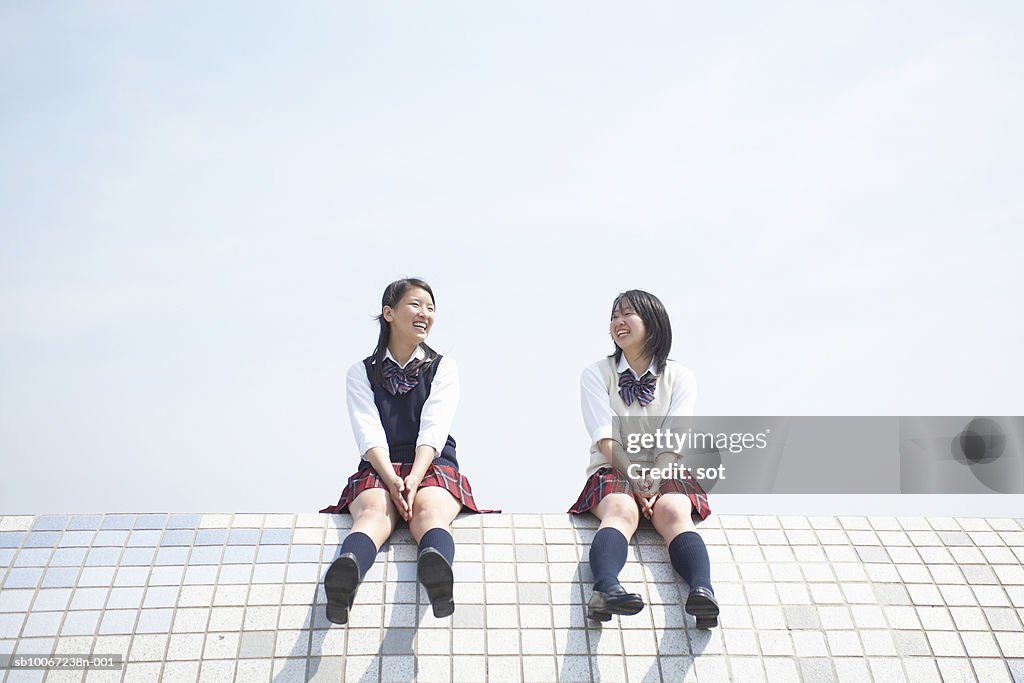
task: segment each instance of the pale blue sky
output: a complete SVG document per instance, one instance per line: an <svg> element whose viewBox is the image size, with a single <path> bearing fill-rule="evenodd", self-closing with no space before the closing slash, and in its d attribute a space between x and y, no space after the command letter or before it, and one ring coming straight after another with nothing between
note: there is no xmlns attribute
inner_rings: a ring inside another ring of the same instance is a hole
<svg viewBox="0 0 1024 683"><path fill-rule="evenodd" d="M312 510L332 502L358 461L344 406L344 370L373 347L380 290L395 277L418 274L434 284L439 308L431 343L460 362L463 399L453 432L480 503L515 510L565 510L582 486L588 450L578 404L578 372L609 350L607 311L617 291L638 286L659 294L671 312L676 338L672 357L692 367L700 383L699 414L1022 414L1024 324L1020 310L1024 163L1024 52L1020 3L701 4L515 3L270 4L244 3L7 4L0 7L0 445L6 467L2 512L154 510ZM529 496L515 496L506 484L519 466L542 474Z"/></svg>

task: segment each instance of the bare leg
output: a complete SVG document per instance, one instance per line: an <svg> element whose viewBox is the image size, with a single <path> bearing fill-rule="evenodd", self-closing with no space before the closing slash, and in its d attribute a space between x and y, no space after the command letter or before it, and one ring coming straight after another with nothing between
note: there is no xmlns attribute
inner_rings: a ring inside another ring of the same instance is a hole
<svg viewBox="0 0 1024 683"><path fill-rule="evenodd" d="M361 532L370 537L379 549L388 539L393 531L399 517L397 511L386 490L374 488L361 492L348 507L353 518L352 532Z"/></svg>
<svg viewBox="0 0 1024 683"><path fill-rule="evenodd" d="M410 531L418 544L424 533L433 528L441 528L449 531L451 523L462 509L462 504L443 488L438 485L419 489L414 497L413 516L409 523Z"/></svg>
<svg viewBox="0 0 1024 683"><path fill-rule="evenodd" d="M639 522L639 511L635 501L631 495L623 493L613 493L604 497L591 511L601 522L599 529L610 528L618 529L629 542L636 530Z"/></svg>
<svg viewBox="0 0 1024 683"><path fill-rule="evenodd" d="M651 521L653 525L667 545L682 532L696 530L691 517L692 505L688 496L681 494L667 494L659 497L655 505Z"/></svg>

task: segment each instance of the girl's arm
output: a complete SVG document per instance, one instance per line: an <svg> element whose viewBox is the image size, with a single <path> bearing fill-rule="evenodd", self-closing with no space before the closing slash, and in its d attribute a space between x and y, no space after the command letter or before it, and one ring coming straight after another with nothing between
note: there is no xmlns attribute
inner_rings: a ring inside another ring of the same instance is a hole
<svg viewBox="0 0 1024 683"><path fill-rule="evenodd" d="M458 369L454 359L444 355L438 362L439 364L430 388L430 394L421 410L420 425L416 445L416 462L421 458L421 447L430 446L433 452L430 460L436 457L443 449L450 433L460 396L460 390ZM420 475L424 474L431 461L427 460ZM427 457L425 450L423 457Z"/></svg>
<svg viewBox="0 0 1024 683"><path fill-rule="evenodd" d="M437 360L438 366L430 388L430 394L422 409L414 461L410 474L405 479L405 501L407 505L407 512L411 518L416 493L421 482L434 459L442 452L450 433L460 395L458 368L454 360L446 355Z"/></svg>
<svg viewBox="0 0 1024 683"><path fill-rule="evenodd" d="M680 367L677 374L677 379L673 386L666 418L661 426L680 432L685 428L690 426L690 421L679 419L692 417L697 393L697 385L695 377L688 368ZM674 463L681 463L681 454L672 451L662 453L657 456L655 466L664 469Z"/></svg>
<svg viewBox="0 0 1024 683"><path fill-rule="evenodd" d="M391 497L399 511L404 513L408 507L402 493L405 488L403 480L396 474L390 460L389 449L385 432L380 419L364 364L360 361L354 364L349 370L346 377L347 406L352 428L362 459L368 460L387 487Z"/></svg>
<svg viewBox="0 0 1024 683"><path fill-rule="evenodd" d="M585 368L581 376L581 404L584 422L592 440L610 465L632 480L637 479L630 476L629 468L632 462L620 443L614 438L613 420L614 416L609 397L598 363Z"/></svg>

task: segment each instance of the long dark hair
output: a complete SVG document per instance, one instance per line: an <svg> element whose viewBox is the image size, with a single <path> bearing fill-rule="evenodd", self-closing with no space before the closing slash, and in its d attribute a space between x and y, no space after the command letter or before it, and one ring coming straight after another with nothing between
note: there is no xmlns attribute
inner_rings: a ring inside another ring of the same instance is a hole
<svg viewBox="0 0 1024 683"><path fill-rule="evenodd" d="M652 362L658 374L663 372L672 343L672 331L668 314L662 302L654 295L642 290L634 289L619 294L613 302L612 313L623 304L627 305L637 313L643 322L646 329L646 338L643 352L652 358ZM613 353L609 355L618 363L622 355L622 349L615 345Z"/></svg>
<svg viewBox="0 0 1024 683"><path fill-rule="evenodd" d="M383 363L387 350L390 337L390 323L383 317L383 307L388 306L394 308L410 288L419 288L425 290L434 302L434 294L428 283L421 279L412 277L395 280L386 287L382 296L381 306L382 312L375 317L380 327L377 344L371 356L374 362L370 365L370 376L372 384L380 386L383 382ZM438 353L426 344L420 344L426 353L425 364L433 361L437 357Z"/></svg>

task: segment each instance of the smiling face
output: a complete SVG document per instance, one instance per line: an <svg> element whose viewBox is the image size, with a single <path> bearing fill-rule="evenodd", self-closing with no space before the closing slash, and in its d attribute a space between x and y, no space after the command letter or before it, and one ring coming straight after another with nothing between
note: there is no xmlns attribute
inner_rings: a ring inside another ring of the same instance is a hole
<svg viewBox="0 0 1024 683"><path fill-rule="evenodd" d="M417 287L409 287L393 307L385 305L382 310L382 316L390 325L391 340L400 344L407 343L418 344L424 342L427 338L434 321L434 302L432 296L424 289Z"/></svg>
<svg viewBox="0 0 1024 683"><path fill-rule="evenodd" d="M631 356L642 353L647 339L647 331L643 320L623 296L618 302L613 310L610 325L610 332L614 342L621 350Z"/></svg>

